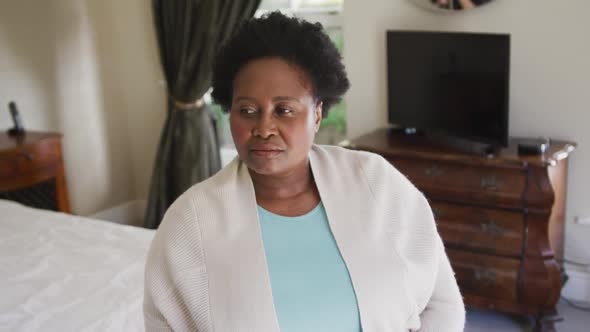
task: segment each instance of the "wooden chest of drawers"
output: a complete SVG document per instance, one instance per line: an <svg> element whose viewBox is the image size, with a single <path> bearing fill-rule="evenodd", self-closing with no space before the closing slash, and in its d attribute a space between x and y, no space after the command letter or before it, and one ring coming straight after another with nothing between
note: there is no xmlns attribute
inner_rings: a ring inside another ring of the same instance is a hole
<svg viewBox="0 0 590 332"><path fill-rule="evenodd" d="M28 132L24 135L16 137L9 136L5 133L0 133L0 199L6 199L16 201L34 207L65 212L70 212L62 158L61 135L53 133Z"/></svg>
<svg viewBox="0 0 590 332"><path fill-rule="evenodd" d="M475 307L519 314L540 316L554 314L562 285L560 264L563 253L563 229L568 155L575 147L575 143L553 142L549 151L541 156L519 156L517 152L517 140L512 140L509 147L498 151L492 156L479 156L462 153L432 142L420 136L410 137L391 133L385 128L353 140L350 147L380 154L411 180L429 199L438 226L467 305Z"/></svg>

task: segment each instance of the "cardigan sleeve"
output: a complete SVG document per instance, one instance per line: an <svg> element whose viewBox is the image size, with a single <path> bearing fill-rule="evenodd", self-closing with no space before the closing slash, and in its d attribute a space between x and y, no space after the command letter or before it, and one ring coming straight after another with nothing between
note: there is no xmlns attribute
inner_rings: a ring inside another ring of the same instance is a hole
<svg viewBox="0 0 590 332"><path fill-rule="evenodd" d="M410 317L406 325L413 331L426 332L456 332L463 331L465 320L465 312L463 300L441 238L438 232L431 208L426 198L411 182L386 160L380 156L366 153L357 154L361 159L360 165L365 174L376 199L380 202L380 206L385 206L395 212L396 221L394 234L396 251L403 259L406 269L409 293L416 306L415 314Z"/></svg>
<svg viewBox="0 0 590 332"><path fill-rule="evenodd" d="M438 258L438 268L433 291L431 296L425 308L420 314L421 327L418 331L423 332L438 331L459 332L464 330L465 318L465 310L463 301L448 258L445 252L442 242L439 237L437 242Z"/></svg>
<svg viewBox="0 0 590 332"><path fill-rule="evenodd" d="M178 219L174 211L168 211L164 217L164 219L151 244L146 264L145 273L144 298L143 308L144 314L144 322L146 332L159 331L173 331L173 328L169 325L168 320L171 314L178 311L180 302L176 301L174 293L175 283L173 279L169 258L167 243L170 239L170 234L165 225L171 220Z"/></svg>
<svg viewBox="0 0 590 332"><path fill-rule="evenodd" d="M196 216L192 200L185 193L167 211L150 247L146 264L145 275L144 301L143 306L145 328L147 332L156 331L188 331L211 330L209 312L208 283L200 229Z"/></svg>
<svg viewBox="0 0 590 332"><path fill-rule="evenodd" d="M451 266L441 237L438 232L431 207L424 195L416 189L413 193L419 197L414 216L421 221L414 224L423 224L419 233L427 236L412 237L415 246L426 240L431 243L429 252L435 260L424 259L420 262L432 267L426 269L432 273L432 283L426 282L433 288L425 287L422 290L429 289L429 291L421 294L427 295L420 303L421 312L419 312L420 322L419 332L463 332L465 322L465 309L462 296L455 278L455 274ZM420 273L415 268L413 273Z"/></svg>
<svg viewBox="0 0 590 332"><path fill-rule="evenodd" d="M166 266L162 253L161 244L161 238L156 234L149 251L145 271L144 297L143 306L145 332L168 331L173 331L172 327L168 324L165 314L166 309L171 307L173 298L172 293L172 281L162 273L163 267Z"/></svg>

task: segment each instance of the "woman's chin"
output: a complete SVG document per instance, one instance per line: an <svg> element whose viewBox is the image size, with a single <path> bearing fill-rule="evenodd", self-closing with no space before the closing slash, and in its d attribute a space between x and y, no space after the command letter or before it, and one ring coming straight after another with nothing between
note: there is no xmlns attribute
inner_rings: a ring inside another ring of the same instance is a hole
<svg viewBox="0 0 590 332"><path fill-rule="evenodd" d="M255 166L253 167L249 165L248 164L248 168L255 173L261 175L276 175L281 173L281 168L271 167L268 165Z"/></svg>
<svg viewBox="0 0 590 332"><path fill-rule="evenodd" d="M280 164L277 160L247 160L246 164L250 170L260 175L276 175L282 173L286 168Z"/></svg>

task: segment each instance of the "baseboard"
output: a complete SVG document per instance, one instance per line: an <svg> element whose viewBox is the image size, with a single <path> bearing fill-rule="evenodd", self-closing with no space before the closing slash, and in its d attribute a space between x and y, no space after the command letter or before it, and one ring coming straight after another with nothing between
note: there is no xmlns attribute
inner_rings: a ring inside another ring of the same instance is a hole
<svg viewBox="0 0 590 332"><path fill-rule="evenodd" d="M121 224L143 227L144 216L146 204L146 200L133 200L98 212L88 217L91 218L105 220Z"/></svg>
<svg viewBox="0 0 590 332"><path fill-rule="evenodd" d="M565 297L572 300L583 302L590 302L590 269L581 267L573 266L569 266L566 264L565 268L567 274L569 278L564 287L561 294Z"/></svg>

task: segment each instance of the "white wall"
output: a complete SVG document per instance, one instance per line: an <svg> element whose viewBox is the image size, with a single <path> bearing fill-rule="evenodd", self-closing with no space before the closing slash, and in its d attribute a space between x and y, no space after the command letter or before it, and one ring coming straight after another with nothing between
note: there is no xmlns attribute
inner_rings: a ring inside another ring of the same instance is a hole
<svg viewBox="0 0 590 332"><path fill-rule="evenodd" d="M565 254L568 259L590 263L590 227L574 224L574 216L590 216L589 192L590 178L587 172L590 168L590 66L588 62L590 58L590 19L590 1L582 0L557 1L553 0L498 0L475 10L450 15L433 12L417 7L409 0L378 0L366 1L344 0L344 57L352 87L346 98L347 103L348 135L352 138L387 124L385 31L389 29L406 29L509 33L512 37L510 107L510 136L547 136L575 141L580 145L571 157L569 170Z"/></svg>
<svg viewBox="0 0 590 332"><path fill-rule="evenodd" d="M145 199L159 137L165 114L165 90L157 83L162 80L149 2L142 0L55 0L51 1L23 0L16 1L0 0L0 130L10 126L6 103L14 99L21 108L26 126L32 129L64 132L65 163L73 212L86 215L133 199ZM497 0L477 10L449 15L430 12L417 7L408 0L346 0L344 6L344 56L353 89L347 94L349 138L386 125L385 30L390 29L416 29L512 33L512 55L510 121L510 134L529 136L545 135L579 142L579 147L571 157L566 228L566 258L590 263L590 227L573 224L574 216L590 216L587 192L590 182L583 169L590 169L590 112L585 112L590 104L590 66L587 62L590 56L589 20L590 2L585 0L560 1L550 0Z"/></svg>
<svg viewBox="0 0 590 332"><path fill-rule="evenodd" d="M14 99L20 108L26 127L30 129L57 131L64 134L64 156L71 203L74 213L86 215L138 197L144 198L146 194L160 131L165 113L165 94L159 83L162 76L159 63L149 2L138 0L115 1L79 0L58 0L48 1L26 0L13 1L1 0L0 6L0 129L8 128L10 124L5 104Z"/></svg>

